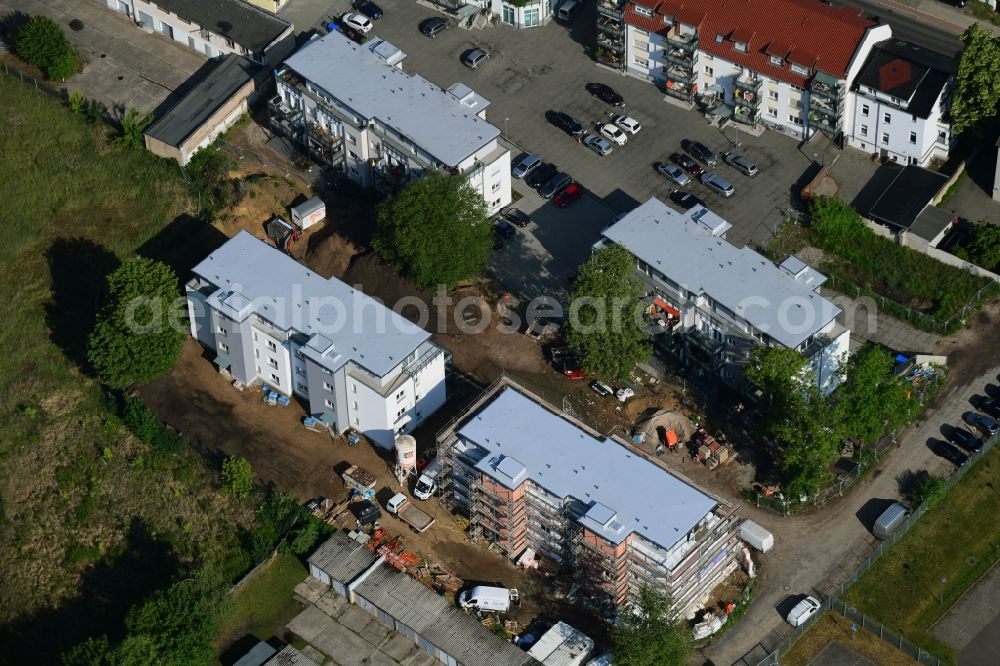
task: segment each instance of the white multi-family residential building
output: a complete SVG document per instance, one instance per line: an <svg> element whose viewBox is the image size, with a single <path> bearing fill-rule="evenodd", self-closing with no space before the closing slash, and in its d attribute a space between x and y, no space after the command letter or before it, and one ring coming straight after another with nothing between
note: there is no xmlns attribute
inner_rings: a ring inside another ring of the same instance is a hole
<svg viewBox="0 0 1000 666"><path fill-rule="evenodd" d="M696 97L711 108L710 114L721 122L729 120L751 126L762 125L806 139L819 130L834 138L841 134L845 118L852 116L847 89L874 44L891 36L891 27L868 20L858 9L831 6L816 0L742 0L733 3L710 0L598 0L597 61L655 83L669 96L684 103L693 103Z"/></svg>
<svg viewBox="0 0 1000 666"><path fill-rule="evenodd" d="M558 6L562 0L530 0L520 3L522 6L501 0L475 0L469 4L489 7L493 16L497 17L503 24L521 29L541 26L550 22Z"/></svg>
<svg viewBox="0 0 1000 666"><path fill-rule="evenodd" d="M243 230L193 268L194 278L185 286L192 336L214 353L216 366L244 384L262 383L283 394L296 396L308 403L310 414L337 432L356 429L381 446L390 448L399 433L411 432L445 402L446 353L430 339L432 335L365 294L335 278L326 279Z"/></svg>
<svg viewBox="0 0 1000 666"><path fill-rule="evenodd" d="M958 65L954 59L904 41L892 39L875 45L854 82L850 94L853 98L853 112L844 129L849 145L903 164L926 166L933 159L946 160L955 139L947 116L950 86Z"/></svg>
<svg viewBox="0 0 1000 666"><path fill-rule="evenodd" d="M779 346L797 350L806 357L818 389L829 393L842 381L841 368L848 355L849 330L835 320L842 310L817 292L827 278L792 255L778 265L748 247L736 247L724 238L731 224L700 205L680 214L654 197L605 230L598 247L617 242L637 259L637 274L647 288L648 314L661 333L654 336L654 346L661 346L688 362L693 362L731 384L744 389L742 371L755 345Z"/></svg>
<svg viewBox="0 0 1000 666"><path fill-rule="evenodd" d="M384 40L373 37L362 46L335 32L307 43L276 71L277 95L269 103L272 129L303 146L315 161L340 168L359 184L392 190L432 170L467 178L471 186L481 194L491 214L511 203L510 152L499 142L501 131L485 120L488 101L460 82L445 90L417 75L410 75L401 68L406 54Z"/></svg>
<svg viewBox="0 0 1000 666"><path fill-rule="evenodd" d="M154 0L100 0L110 8L129 16L143 29L149 32L158 32L211 58L229 54L243 55L258 64L273 67L282 61L294 48L294 37L292 24L270 13L241 0Z"/></svg>

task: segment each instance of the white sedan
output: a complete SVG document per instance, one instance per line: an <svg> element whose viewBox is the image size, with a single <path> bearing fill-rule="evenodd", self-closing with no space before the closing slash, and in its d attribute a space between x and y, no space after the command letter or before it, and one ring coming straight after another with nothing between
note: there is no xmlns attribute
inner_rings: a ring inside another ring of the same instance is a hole
<svg viewBox="0 0 1000 666"><path fill-rule="evenodd" d="M641 124L636 120L628 116L618 115L613 120L614 124L633 136L641 130Z"/></svg>
<svg viewBox="0 0 1000 666"><path fill-rule="evenodd" d="M373 25L372 21L368 17L361 14L349 13L343 16L341 20L344 25L362 34L366 34L372 29Z"/></svg>
<svg viewBox="0 0 1000 666"><path fill-rule="evenodd" d="M602 124L599 129L601 135L620 146L624 146L627 142L627 136L623 130L617 126L612 124Z"/></svg>

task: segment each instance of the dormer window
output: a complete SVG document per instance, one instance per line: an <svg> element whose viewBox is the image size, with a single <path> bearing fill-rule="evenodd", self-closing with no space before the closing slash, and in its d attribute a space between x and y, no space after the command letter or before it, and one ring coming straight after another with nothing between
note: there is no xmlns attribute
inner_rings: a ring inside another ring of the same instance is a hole
<svg viewBox="0 0 1000 666"><path fill-rule="evenodd" d="M642 16L652 18L652 10L648 8L644 7L635 7L636 13Z"/></svg>
<svg viewBox="0 0 1000 666"><path fill-rule="evenodd" d="M720 44L725 40L725 36L721 34L717 34L715 38L716 43L720 43Z"/></svg>
<svg viewBox="0 0 1000 666"><path fill-rule="evenodd" d="M803 76L807 76L809 74L809 70L807 67L793 63L791 66L791 71L796 74Z"/></svg>
<svg viewBox="0 0 1000 666"><path fill-rule="evenodd" d="M748 45L743 42L734 42L734 48L738 51L743 53L747 53L748 49Z"/></svg>
<svg viewBox="0 0 1000 666"><path fill-rule="evenodd" d="M770 64L779 67L783 66L783 59L781 56L771 55L769 59Z"/></svg>

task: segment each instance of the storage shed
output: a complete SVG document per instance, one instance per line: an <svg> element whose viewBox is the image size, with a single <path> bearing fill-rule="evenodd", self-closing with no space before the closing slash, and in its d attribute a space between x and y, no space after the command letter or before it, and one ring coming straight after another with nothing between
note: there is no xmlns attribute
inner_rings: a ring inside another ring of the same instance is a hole
<svg viewBox="0 0 1000 666"><path fill-rule="evenodd" d="M326 206L322 199L318 197L313 197L301 203L290 208L292 223L296 225L300 229L304 230L322 221L326 218Z"/></svg>

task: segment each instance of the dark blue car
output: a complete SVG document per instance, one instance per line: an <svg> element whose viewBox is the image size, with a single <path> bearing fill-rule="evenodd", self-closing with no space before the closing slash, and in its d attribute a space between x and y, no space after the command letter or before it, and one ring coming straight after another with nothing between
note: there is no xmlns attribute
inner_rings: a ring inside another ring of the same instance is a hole
<svg viewBox="0 0 1000 666"><path fill-rule="evenodd" d="M354 8L373 20L377 20L383 16L382 10L374 3L368 0L360 0L354 4Z"/></svg>

